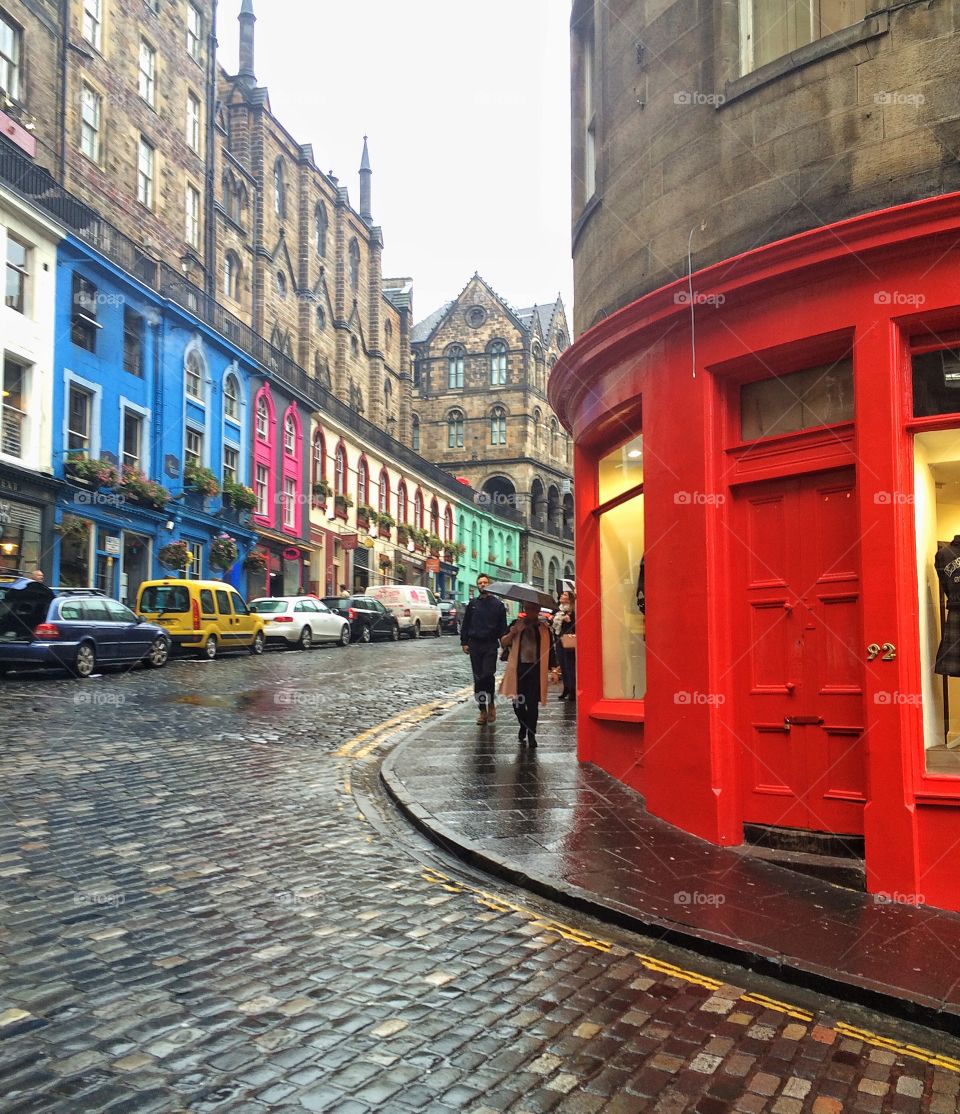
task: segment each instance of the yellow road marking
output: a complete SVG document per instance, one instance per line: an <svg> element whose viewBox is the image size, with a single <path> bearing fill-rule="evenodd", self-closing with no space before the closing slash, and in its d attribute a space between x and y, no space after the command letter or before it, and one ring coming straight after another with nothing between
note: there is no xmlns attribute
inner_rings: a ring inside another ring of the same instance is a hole
<svg viewBox="0 0 960 1114"><path fill-rule="evenodd" d="M436 868L425 867L420 876L428 883L441 886L445 890L470 896L478 905L499 913L513 912L523 917L533 926L575 944L607 953L613 949L612 942L596 938L561 922L546 919L521 905L464 883L458 883ZM938 1053L857 1028L844 1022L836 1022L832 1027L839 1034L928 1064L933 1067L960 1074L960 1061ZM677 978L715 992L726 983L706 975L685 969L648 954L633 953L644 967L655 973ZM739 1001L779 1012L796 1020L812 1024L815 1020L814 1014L796 1005L780 1001L758 992L744 992L737 997Z"/></svg>

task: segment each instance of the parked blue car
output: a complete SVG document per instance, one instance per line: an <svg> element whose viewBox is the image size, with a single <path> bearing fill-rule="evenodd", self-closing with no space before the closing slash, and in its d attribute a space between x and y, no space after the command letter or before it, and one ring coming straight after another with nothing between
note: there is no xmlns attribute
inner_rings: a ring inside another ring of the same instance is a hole
<svg viewBox="0 0 960 1114"><path fill-rule="evenodd" d="M170 651L170 638L161 627L144 621L126 606L92 589L67 589L53 588L23 577L2 577L0 581L0 676L12 669L37 668L64 668L80 679L90 677L99 665L144 663L147 667L160 668L166 664Z"/></svg>

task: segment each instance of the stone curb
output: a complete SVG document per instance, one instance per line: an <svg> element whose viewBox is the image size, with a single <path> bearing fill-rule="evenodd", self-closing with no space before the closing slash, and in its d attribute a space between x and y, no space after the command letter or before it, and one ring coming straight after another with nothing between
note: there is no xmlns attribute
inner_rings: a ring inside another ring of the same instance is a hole
<svg viewBox="0 0 960 1114"><path fill-rule="evenodd" d="M960 1037L960 1015L943 1010L935 999L901 997L882 985L847 977L833 969L808 965L771 949L749 950L707 931L698 932L687 925L665 921L573 885L565 885L553 879L529 872L516 862L502 858L436 820L409 792L397 767L408 748L447 719L461 712L467 700L416 730L394 747L381 764L380 778L391 799L419 832L466 864L554 902L629 931L644 934L722 962L729 962L777 980Z"/></svg>

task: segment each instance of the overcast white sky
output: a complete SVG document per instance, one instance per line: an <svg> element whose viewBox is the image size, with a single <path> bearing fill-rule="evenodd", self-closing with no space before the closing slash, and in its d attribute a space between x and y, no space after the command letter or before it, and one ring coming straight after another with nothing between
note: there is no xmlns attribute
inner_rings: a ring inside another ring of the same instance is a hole
<svg viewBox="0 0 960 1114"><path fill-rule="evenodd" d="M273 111L299 142L311 142L320 169L333 171L348 189L354 208L359 204L358 172L364 133L369 135L373 170L373 216L384 232L386 275L413 277L417 321L457 295L476 269L514 306L551 302L561 292L569 312L573 303L570 244L569 3L564 0L413 0L352 0L348 5L325 0L254 0L257 17L256 71L259 84L268 86ZM227 0L219 5L220 61L229 72L236 72L239 0Z"/></svg>

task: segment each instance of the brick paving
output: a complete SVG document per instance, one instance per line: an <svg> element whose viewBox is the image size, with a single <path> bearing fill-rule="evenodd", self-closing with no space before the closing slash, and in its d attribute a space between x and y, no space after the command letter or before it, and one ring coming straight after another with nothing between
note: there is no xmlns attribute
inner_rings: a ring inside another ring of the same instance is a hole
<svg viewBox="0 0 960 1114"><path fill-rule="evenodd" d="M0 756L0 932L0 1089L3 1111L325 1111L628 1112L957 1111L960 1075L836 1031L836 1004L801 1008L802 1020L750 997L785 991L753 976L660 951L641 937L607 937L602 926L505 886L464 874L443 859L424 866L382 802L365 818L357 808L373 784L377 753L336 756L346 739L393 715L461 688L467 664L452 639L436 642L277 654L104 678L85 685L53 678L0 682L0 714L8 728ZM957 1055L941 1035L891 1025L858 1011L851 1023Z"/></svg>

